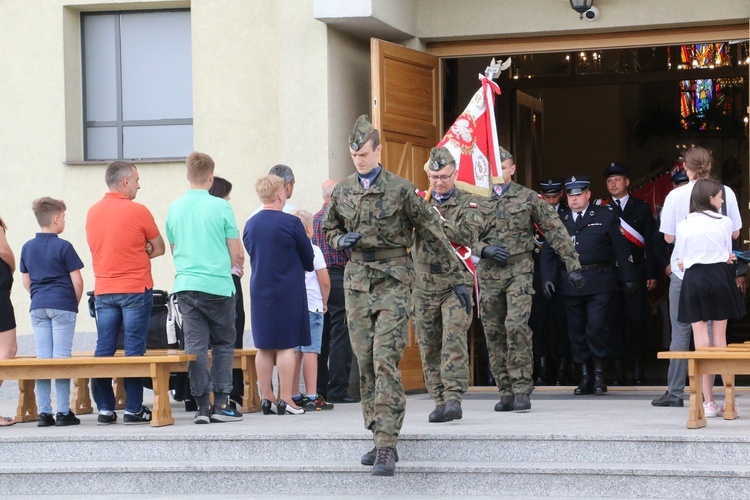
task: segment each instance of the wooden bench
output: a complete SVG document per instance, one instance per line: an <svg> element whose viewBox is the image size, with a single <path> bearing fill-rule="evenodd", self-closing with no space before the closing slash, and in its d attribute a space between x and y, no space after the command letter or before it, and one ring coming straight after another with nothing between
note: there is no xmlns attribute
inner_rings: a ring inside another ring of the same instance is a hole
<svg viewBox="0 0 750 500"><path fill-rule="evenodd" d="M241 369L243 373L244 388L243 397L243 406L238 410L244 413L257 412L261 410L255 365L256 349L236 349L234 353L233 369ZM75 403L76 413L92 413L91 402L88 390L88 379L74 380L75 388L75 395L72 399ZM122 379L115 379L116 409L123 409L125 405L125 394ZM187 364L174 367L173 373L184 373L188 371ZM161 350L148 350L147 354L154 355L173 351ZM121 355L121 350L117 353ZM209 358L211 354L209 350Z"/></svg>
<svg viewBox="0 0 750 500"><path fill-rule="evenodd" d="M687 428L693 429L705 427L707 423L704 413L702 395L702 375L707 374L725 375L725 405L724 420L736 419L738 415L735 409L735 397L734 376L738 374L750 374L750 345L733 344L727 347L712 347L700 348L695 351L667 351L658 353L658 359L686 359L688 364L689 388L690 399L689 404L689 417L687 423Z"/></svg>
<svg viewBox="0 0 750 500"><path fill-rule="evenodd" d="M179 351L166 352L155 355L99 357L77 354L70 358L48 358L40 359L30 356L21 356L11 359L0 360L0 380L18 380L20 392L16 420L22 423L39 419L34 390L36 379L54 379L61 378L82 379L105 377L148 377L152 379L154 395L151 426L157 427L174 424L169 399L169 382L170 372L186 370L188 361L196 358ZM71 399L76 402L73 409L77 413L88 413L92 411L88 385L78 383Z"/></svg>

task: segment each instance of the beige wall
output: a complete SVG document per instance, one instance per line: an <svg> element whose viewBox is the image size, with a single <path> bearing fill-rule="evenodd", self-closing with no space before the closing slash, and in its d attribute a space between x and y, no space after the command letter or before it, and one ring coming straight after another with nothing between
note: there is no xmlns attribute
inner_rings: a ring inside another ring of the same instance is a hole
<svg viewBox="0 0 750 500"><path fill-rule="evenodd" d="M67 227L62 236L72 242L84 262L85 289L91 290L94 282L84 230L86 210L103 195L106 188L103 180L105 163L82 162L81 127L80 11L102 11L120 9L191 8L193 45L194 147L215 157L218 174L234 182L232 201L240 228L258 204L253 181L276 163L286 163L295 170L297 181L292 203L315 212L320 206L320 185L329 175L329 139L328 38L326 26L312 18L312 0L251 2L246 0L140 1L7 0L0 2L0 111L0 152L2 156L0 191L0 215L9 225L8 239L18 258L22 244L38 230L29 206L34 198L46 195L64 199L68 207ZM183 163L138 163L142 187L136 199L150 208L163 232L168 205L188 188ZM29 334L28 297L17 271L12 296L20 334ZM172 290L174 269L170 255L153 260L155 287ZM78 318L78 331L94 331L94 324L83 306Z"/></svg>

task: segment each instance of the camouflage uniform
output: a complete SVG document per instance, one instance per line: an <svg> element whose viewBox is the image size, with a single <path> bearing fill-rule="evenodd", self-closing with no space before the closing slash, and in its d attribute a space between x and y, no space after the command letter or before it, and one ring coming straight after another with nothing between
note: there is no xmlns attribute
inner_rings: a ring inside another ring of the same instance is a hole
<svg viewBox="0 0 750 500"><path fill-rule="evenodd" d="M414 305L414 325L420 351L425 381L429 394L439 404L454 398L460 402L467 388L470 376L467 343L467 333L473 316L460 303L454 291L450 277L445 275L446 269L442 259L432 246L424 244L418 234L412 252L416 274L412 294ZM469 247L476 238L476 229L481 219L474 196L455 189L449 198L438 204L434 196L429 203L438 208L444 219L443 230L450 241ZM463 281L469 291L473 290L473 276L464 265L462 269Z"/></svg>
<svg viewBox="0 0 750 500"><path fill-rule="evenodd" d="M350 232L362 233L362 237L352 248L352 257L345 269L344 280L348 325L353 348L359 364L362 407L365 427L374 433L375 446L379 448L395 448L405 412L405 395L398 366L407 343L407 320L412 308L410 290L414 275L412 259L405 250L413 244L415 229L426 245L436 248L437 259L448 267L454 285L461 284L460 264L442 230L438 214L427 202L417 195L411 183L383 169L366 191L355 174L336 185L323 225L323 231L331 247L338 248L339 238Z"/></svg>
<svg viewBox="0 0 750 500"><path fill-rule="evenodd" d="M503 267L493 259L482 258L477 267L480 292L480 311L490 357L490 369L503 396L512 396L518 394L531 394L533 389L532 372L533 368L532 335L528 323L534 290L532 285L534 263L532 257L534 246L533 223L537 224L545 234L546 239L561 257L569 271L581 269L571 241L554 208L531 190L516 183L511 183L500 197L494 196L478 205L484 219L478 240L472 249L474 254L480 256L484 248L490 245L501 245L511 253L507 265Z"/></svg>

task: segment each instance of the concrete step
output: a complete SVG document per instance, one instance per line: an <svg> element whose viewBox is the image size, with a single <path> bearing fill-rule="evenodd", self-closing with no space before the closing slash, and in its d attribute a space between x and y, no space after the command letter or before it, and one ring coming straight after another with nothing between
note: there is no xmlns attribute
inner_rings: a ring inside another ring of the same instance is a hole
<svg viewBox="0 0 750 500"><path fill-rule="evenodd" d="M399 454L403 459L431 462L470 462L481 464L500 462L535 463L596 463L600 461L631 464L683 464L687 466L704 462L719 465L750 464L750 437L701 436L697 434L693 437L671 436L582 436L494 435L402 436L399 442ZM338 460L358 464L362 454L372 449L372 440L362 435L334 436L304 434L276 436L244 435L158 435L135 434L131 435L78 437L58 436L10 437L0 440L0 457L7 463L20 464L40 461L59 462L82 459L99 464L137 462L147 463L167 461L189 462L198 457L218 458L242 463L252 461L294 461L304 457L314 463Z"/></svg>
<svg viewBox="0 0 750 500"><path fill-rule="evenodd" d="M222 461L106 462L79 462L62 464L49 462L0 463L0 490L5 494L87 494L185 494L211 490L234 495L267 494L300 494L300 485L312 485L311 494L340 495L479 495L597 498L705 498L709 490L711 497L724 499L747 498L747 488L750 481L750 467L744 465L688 466L681 464L643 464L600 462L555 463L543 462L496 462L489 464L461 461L400 461L395 477L374 477L369 474L370 468L343 461Z"/></svg>

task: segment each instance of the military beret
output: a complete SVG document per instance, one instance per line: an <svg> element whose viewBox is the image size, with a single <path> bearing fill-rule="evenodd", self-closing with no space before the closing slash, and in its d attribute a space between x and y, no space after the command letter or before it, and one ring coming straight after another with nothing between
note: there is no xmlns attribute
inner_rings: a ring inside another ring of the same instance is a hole
<svg viewBox="0 0 750 500"><path fill-rule="evenodd" d="M361 115L355 122L349 138L349 146L352 150L357 151L363 147L370 138L375 129L368 119L367 115Z"/></svg>
<svg viewBox="0 0 750 500"><path fill-rule="evenodd" d="M438 171L452 163L455 163L455 159L447 148L442 147L431 148L430 156L430 160L428 161L426 166L429 170Z"/></svg>
<svg viewBox="0 0 750 500"><path fill-rule="evenodd" d="M604 172L604 177L607 178L611 176L621 175L626 177L629 176L630 168L622 164L615 162L611 162L609 166L608 165Z"/></svg>
<svg viewBox="0 0 750 500"><path fill-rule="evenodd" d="M512 154L501 146L499 146L500 159L501 161L502 162L506 160L512 159L514 158Z"/></svg>
<svg viewBox="0 0 750 500"><path fill-rule="evenodd" d="M689 178L684 170L680 169L673 173L671 179L674 184L679 184L687 182L689 182Z"/></svg>
<svg viewBox="0 0 750 500"><path fill-rule="evenodd" d="M550 194L560 192L563 187L563 178L551 178L544 181L539 182L540 191L546 194Z"/></svg>
<svg viewBox="0 0 750 500"><path fill-rule="evenodd" d="M564 183L567 194L571 195L575 195L580 194L589 189L590 183L590 177L586 176L573 176L566 179Z"/></svg>

